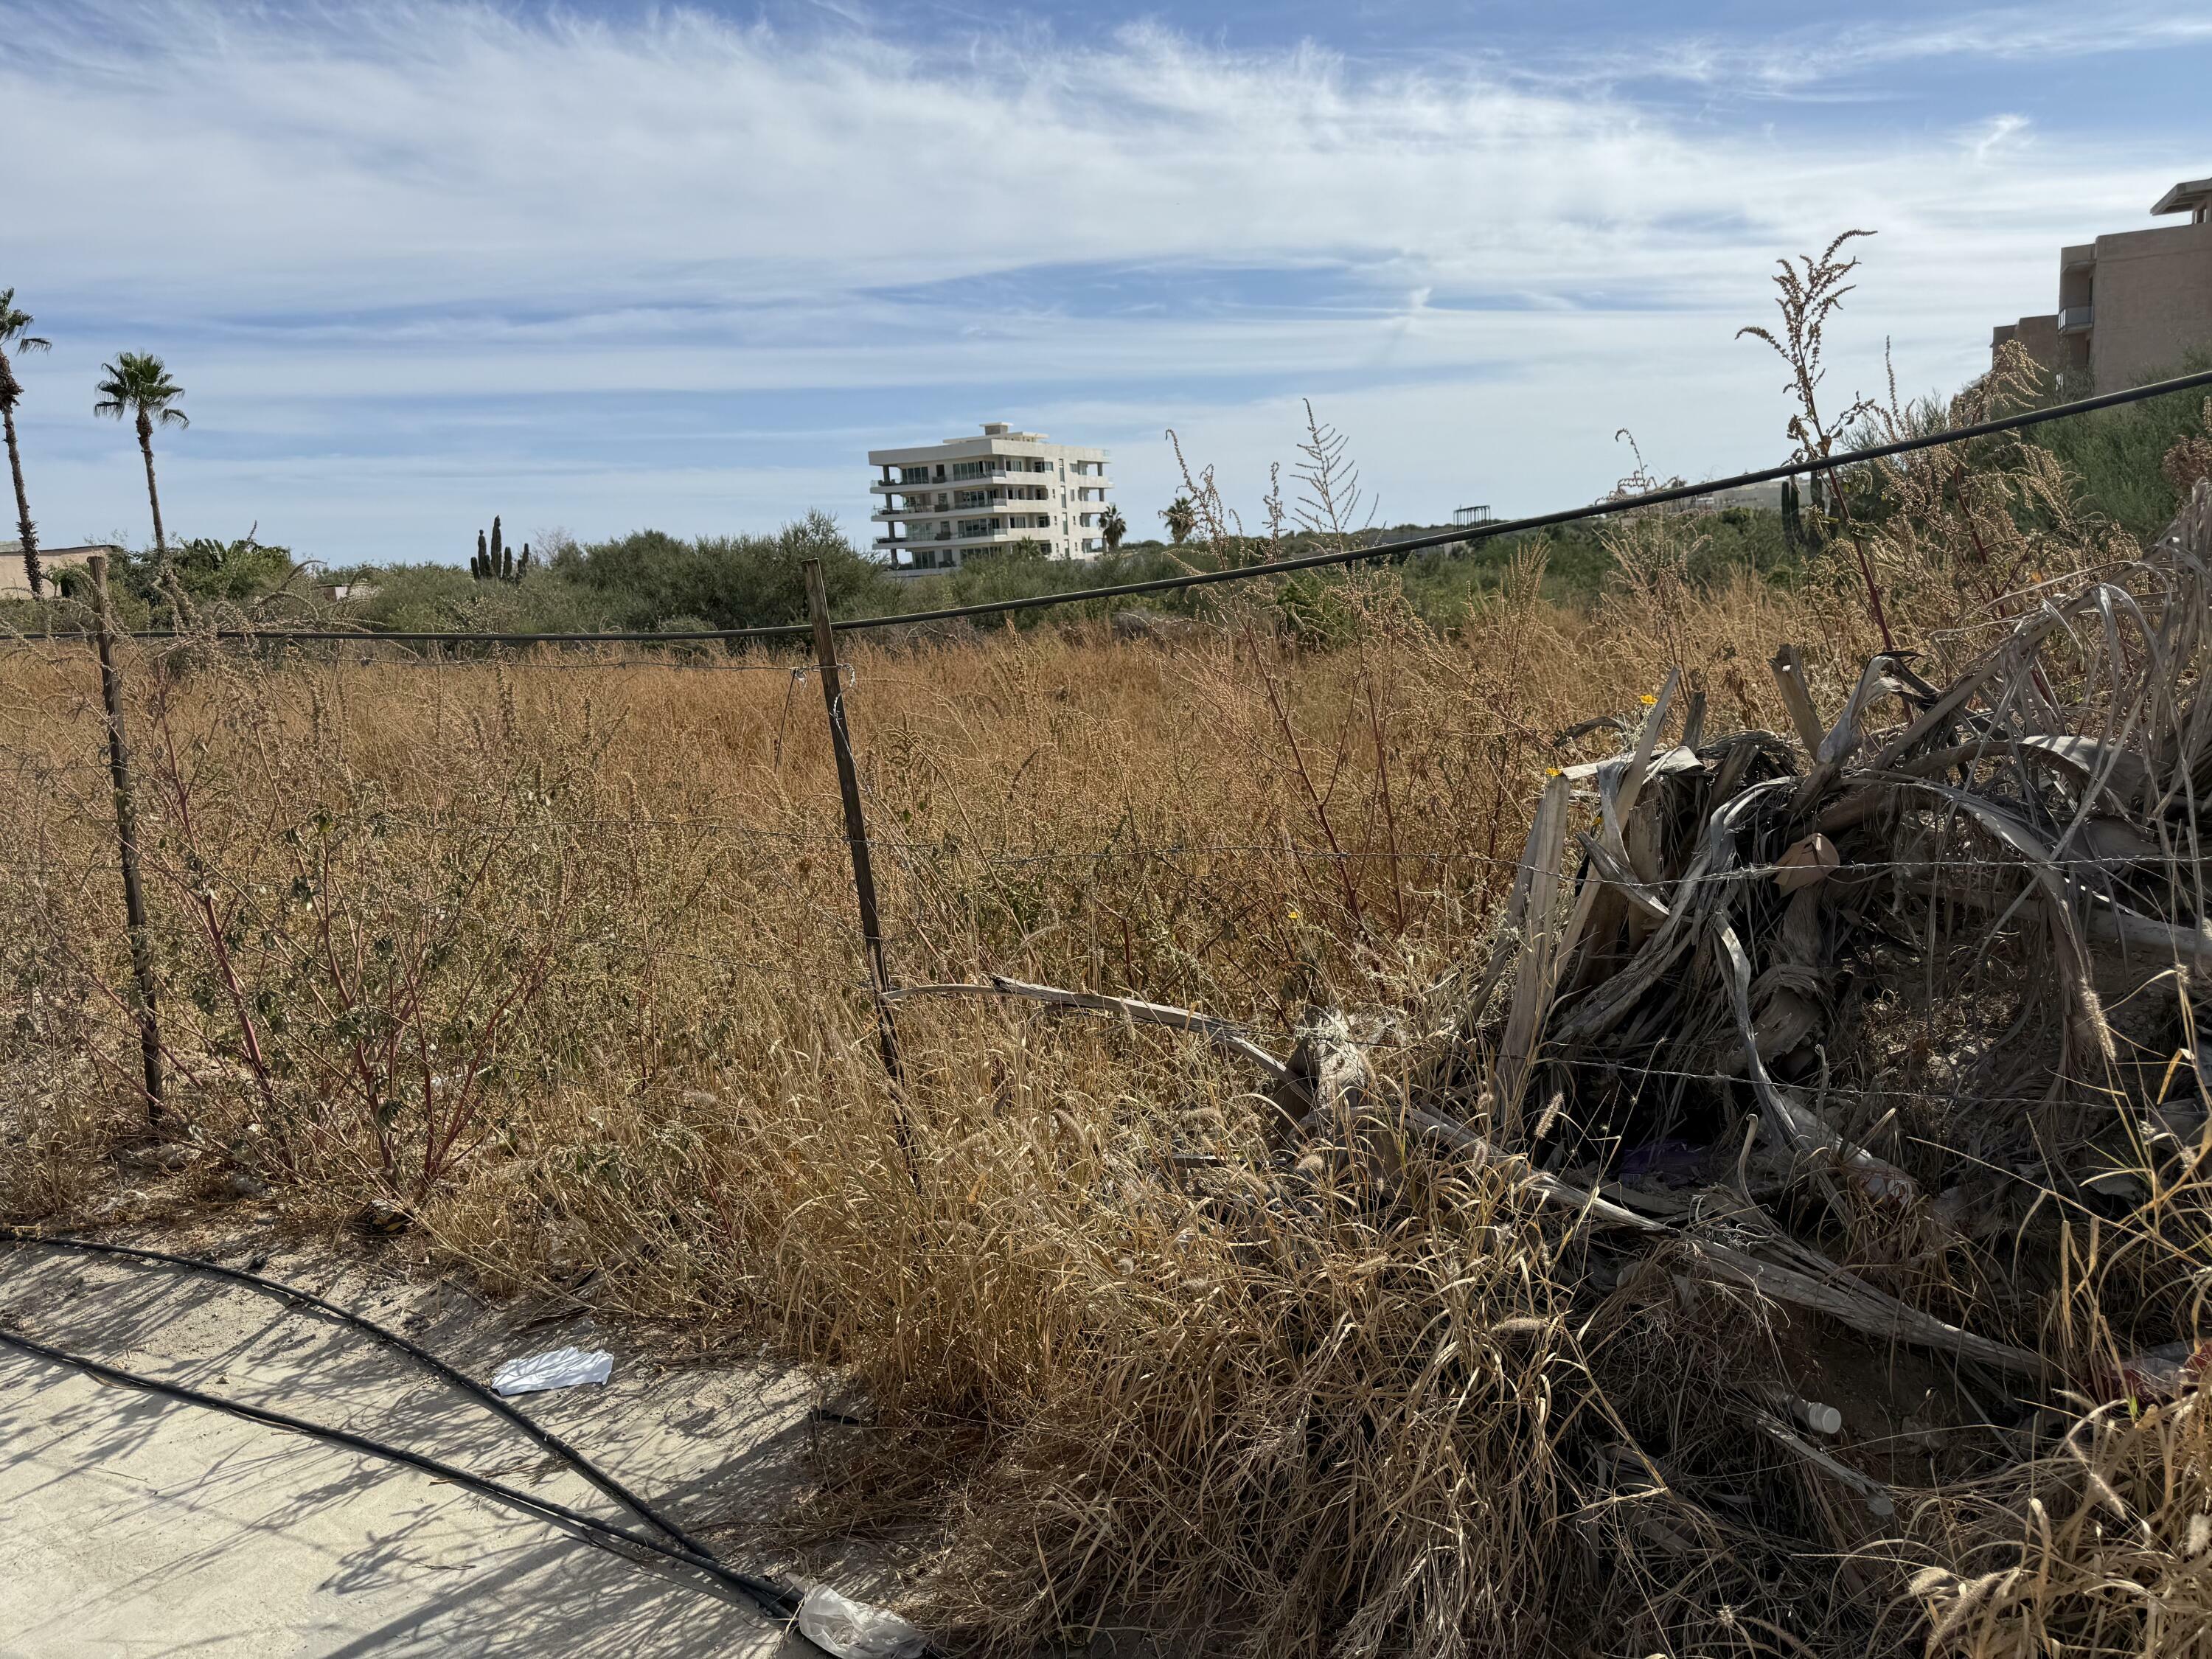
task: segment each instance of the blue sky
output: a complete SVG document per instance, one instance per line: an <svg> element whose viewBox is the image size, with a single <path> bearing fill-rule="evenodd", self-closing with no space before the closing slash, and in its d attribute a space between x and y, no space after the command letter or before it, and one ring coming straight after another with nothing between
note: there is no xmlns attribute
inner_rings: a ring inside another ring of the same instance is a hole
<svg viewBox="0 0 2212 1659"><path fill-rule="evenodd" d="M1906 392L1954 386L1984 362L1990 325L2052 305L2059 245L2131 227L2172 179L2212 174L2212 7L1855 5L1840 20L1777 27L1771 4L1437 4L1420 0L1233 0L1166 9L1060 0L725 5L222 4L0 0L0 154L9 157L0 270L56 349L22 365L25 468L46 539L146 536L143 490L128 433L89 416L98 363L120 349L159 351L186 388L192 427L161 441L166 517L182 533L260 534L330 562L465 558L495 512L514 534L763 530L819 505L866 536L866 449L942 438L994 418L1112 449L1125 512L1145 528L1174 489L1168 427L1249 513L1300 433L1302 397L1347 434L1385 522L1433 521L1468 501L1528 512L1590 498L1626 471L1625 425L1656 467L1695 477L1769 462L1784 448L1779 367L1734 331L1769 310L1772 261L1854 226L1879 230L1832 345L1835 392L1878 389L1886 340Z"/></svg>

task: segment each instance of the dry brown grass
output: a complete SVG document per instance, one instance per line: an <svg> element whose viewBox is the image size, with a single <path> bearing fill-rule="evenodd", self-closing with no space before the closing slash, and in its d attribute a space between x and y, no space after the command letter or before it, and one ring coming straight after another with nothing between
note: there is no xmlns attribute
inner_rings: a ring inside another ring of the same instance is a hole
<svg viewBox="0 0 2212 1659"><path fill-rule="evenodd" d="M197 1150L190 1180L210 1200L235 1171L270 1182L287 1225L337 1230L378 1195L415 1212L405 1248L503 1287L588 1287L609 1313L680 1322L702 1341L758 1332L791 1356L848 1370L881 1425L832 1476L823 1501L942 1528L930 1611L967 1638L1012 1646L1134 1622L1175 1629L1206 1650L1267 1654L1839 1651L1923 1642L2005 1654L2143 1628L2142 1596L2158 1598L2160 1654L2203 1650L2202 1424L2191 1403L2077 1431L2081 1459L2008 1488L1945 1477L1901 1543L1731 1425L1727 1391L1771 1370L1771 1330L1736 1299L1651 1272L1595 1284L1583 1250L1501 1174L1414 1174L1386 1208L1327 1187L1297 1205L1259 1177L1263 1110L1249 1077L1191 1037L969 1002L901 1009L919 1183L902 1169L872 1033L818 692L773 665L586 666L572 658L460 668L137 655L128 663L174 1095L160 1132ZM1455 637L1432 634L1374 582L1354 644L1304 653L1240 617L1170 646L1040 631L962 647L861 645L849 696L896 974L913 982L1007 975L1200 1006L1278 1041L1310 1003L1407 1011L1485 943L1563 726L1620 714L1678 665L1708 689L1712 724L1787 727L1763 662L1779 640L1805 641L1824 703L1840 703L1875 639L1850 602L1751 586L1692 594L1640 543L1649 580L1589 616L1546 605L1531 568ZM88 660L59 647L0 660L10 785L0 801L0 958L8 1008L0 1202L16 1219L116 1219L184 1201L118 1179L115 1155L143 1136L97 709ZM2092 1513L2108 1488L2156 1522L2123 1535ZM2064 1493L2080 1500L2023 1541L2018 1518Z"/></svg>

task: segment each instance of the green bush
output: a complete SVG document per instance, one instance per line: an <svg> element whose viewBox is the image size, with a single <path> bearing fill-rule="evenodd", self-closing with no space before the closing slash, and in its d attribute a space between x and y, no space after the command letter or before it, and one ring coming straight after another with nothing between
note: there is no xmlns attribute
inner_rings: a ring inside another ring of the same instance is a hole
<svg viewBox="0 0 2212 1659"><path fill-rule="evenodd" d="M191 599L244 604L282 588L294 574L295 567L289 549L263 544L251 537L232 542L197 537L173 547L170 558L180 585ZM150 580L154 568L142 554L133 563L142 579Z"/></svg>
<svg viewBox="0 0 2212 1659"><path fill-rule="evenodd" d="M808 559L820 559L830 607L842 614L900 609L898 580L852 547L830 516L818 511L770 536L712 537L687 543L657 531L646 531L558 556L549 574L600 596L617 628L658 630L668 618L682 616L705 618L711 627L728 629L779 625L804 621L808 614L803 567Z"/></svg>
<svg viewBox="0 0 2212 1659"><path fill-rule="evenodd" d="M2082 502L2140 538L2150 538L2162 531L2179 510L2179 498L2161 471L2161 463L2178 440L2191 434L2203 435L2207 390L2200 388L2049 423L2031 432L2032 440L2051 450L2080 480ZM2145 377L2144 383L2212 368L2212 354L2197 352L2177 366Z"/></svg>
<svg viewBox="0 0 2212 1659"><path fill-rule="evenodd" d="M368 599L347 605L345 614L381 629L393 631L600 632L619 625L605 595L535 569L517 582L477 582L465 568L440 564L393 567L359 578L375 590Z"/></svg>
<svg viewBox="0 0 2212 1659"><path fill-rule="evenodd" d="M464 568L433 563L351 573L376 590L349 614L386 629L410 631L644 632L772 626L802 622L808 613L803 568L807 559L820 558L832 610L845 615L902 609L902 584L853 548L829 515L817 512L770 536L708 537L690 542L653 529L585 546L562 545L543 566L535 562L512 581L478 582Z"/></svg>

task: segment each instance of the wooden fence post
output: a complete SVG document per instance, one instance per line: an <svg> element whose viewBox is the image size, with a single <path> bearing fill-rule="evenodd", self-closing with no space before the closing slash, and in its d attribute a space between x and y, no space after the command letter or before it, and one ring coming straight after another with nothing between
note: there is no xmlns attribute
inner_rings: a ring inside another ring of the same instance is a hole
<svg viewBox="0 0 2212 1659"><path fill-rule="evenodd" d="M158 1121L162 1112L163 1086L153 954L140 866L137 825L125 728L120 672L115 656L115 633L105 556L94 555L87 561L94 590L96 648L107 731L109 760L135 990L134 1000L141 1038L143 1079L149 1121Z"/></svg>
<svg viewBox="0 0 2212 1659"><path fill-rule="evenodd" d="M864 809L843 703L842 678L820 561L807 560L805 574L818 672L821 675L876 1019L879 1051L892 1087L894 1125L901 1153L918 1193L921 1187L905 1112L902 1066L891 1006L885 994L891 987L885 956Z"/></svg>

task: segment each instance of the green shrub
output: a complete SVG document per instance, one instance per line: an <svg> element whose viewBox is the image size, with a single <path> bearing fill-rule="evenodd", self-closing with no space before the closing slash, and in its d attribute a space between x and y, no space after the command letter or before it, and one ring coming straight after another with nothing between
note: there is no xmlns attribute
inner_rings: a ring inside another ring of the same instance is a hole
<svg viewBox="0 0 2212 1659"><path fill-rule="evenodd" d="M170 556L180 586L194 599L244 603L278 590L293 575L295 568L289 549L260 544L251 536L234 542L197 537L173 547ZM137 562L142 573L151 574L143 554Z"/></svg>
<svg viewBox="0 0 2212 1659"><path fill-rule="evenodd" d="M602 597L619 628L656 630L671 617L703 617L714 629L772 626L804 621L808 614L803 568L808 559L820 559L830 606L842 614L901 609L898 580L852 547L830 515L817 511L773 536L711 537L688 543L650 529L556 556L552 574Z"/></svg>
<svg viewBox="0 0 2212 1659"><path fill-rule="evenodd" d="M2082 502L2140 538L2153 538L2164 529L2179 510L2179 496L2160 469L2165 458L2179 440L2192 434L2203 435L2206 389L2197 389L2053 422L2033 430L2033 440L2052 451L2080 480ZM2177 366L2145 377L2144 383L2212 368L2212 353L2197 352Z"/></svg>

